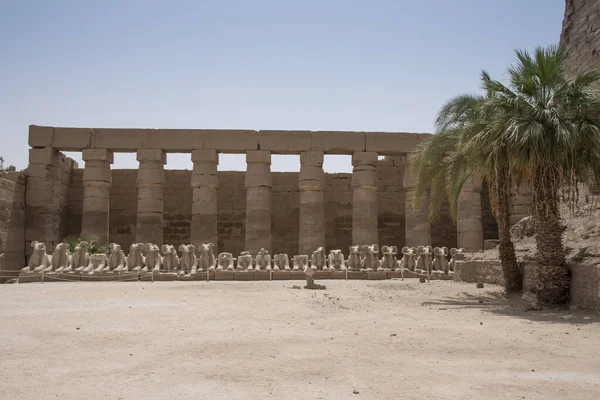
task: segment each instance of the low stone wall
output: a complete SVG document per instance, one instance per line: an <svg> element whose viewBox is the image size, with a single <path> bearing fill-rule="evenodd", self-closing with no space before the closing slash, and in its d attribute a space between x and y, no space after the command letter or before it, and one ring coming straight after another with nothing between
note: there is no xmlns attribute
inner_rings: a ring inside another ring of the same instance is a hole
<svg viewBox="0 0 600 400"><path fill-rule="evenodd" d="M476 260L472 261L456 261L454 272L454 280L459 281L473 283L483 283L504 285L504 280L502 272L501 262L493 260Z"/></svg>
<svg viewBox="0 0 600 400"><path fill-rule="evenodd" d="M579 264L570 266L571 277L570 296L570 307L587 310L600 311L600 265L596 264ZM537 262L524 262L523 291L524 295L531 293L535 293L536 284L537 280L538 266Z"/></svg>
<svg viewBox="0 0 600 400"><path fill-rule="evenodd" d="M4 253L0 260L0 284L11 278L18 276L19 270L26 265L25 256L25 175L19 172L0 172L0 254Z"/></svg>

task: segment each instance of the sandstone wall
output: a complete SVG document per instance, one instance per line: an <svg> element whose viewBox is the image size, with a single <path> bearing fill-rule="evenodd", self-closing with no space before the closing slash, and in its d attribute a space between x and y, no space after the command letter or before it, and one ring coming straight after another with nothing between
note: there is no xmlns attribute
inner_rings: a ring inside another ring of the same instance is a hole
<svg viewBox="0 0 600 400"><path fill-rule="evenodd" d="M78 166L73 160L52 148L30 149L30 164L26 171L26 200L25 243L28 254L31 250L31 241L42 241L46 243L47 249L51 253L57 243L61 242L68 232L69 210L69 197L71 189L71 180L73 168Z"/></svg>
<svg viewBox="0 0 600 400"><path fill-rule="evenodd" d="M18 172L0 172L0 254L4 254L0 261L0 284L13 277L18 276L18 271L26 265L25 250L25 174Z"/></svg>
<svg viewBox="0 0 600 400"><path fill-rule="evenodd" d="M584 68L600 68L600 2L592 0L566 0L565 14L561 37L561 45L566 52L568 71L572 73L579 71Z"/></svg>

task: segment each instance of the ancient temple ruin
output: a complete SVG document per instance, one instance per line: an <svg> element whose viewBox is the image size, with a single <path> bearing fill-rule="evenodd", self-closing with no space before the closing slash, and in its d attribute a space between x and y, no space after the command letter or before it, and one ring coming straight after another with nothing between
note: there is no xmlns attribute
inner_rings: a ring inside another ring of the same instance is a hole
<svg viewBox="0 0 600 400"><path fill-rule="evenodd" d="M375 244L401 247L427 245L464 248L468 251L477 251L483 247L484 240L497 237L483 182L469 182L464 186L459 204L457 224L447 215L433 225L429 222L426 200L421 207L414 208L415 184L406 163L410 154L429 134L373 132L213 130L69 128L61 127L29 126L30 160L23 183L24 197L24 233L20 245L13 244L5 270L17 271L26 264L25 254L31 253L31 242L44 242L50 251L67 236L91 239L105 245L113 241L126 249L134 242L174 245L216 243L215 253L228 252L236 255L248 250L254 256L262 247L272 254L310 254L319 247L347 250L353 244ZM324 174L323 161L326 154L343 154L352 156L353 174ZM271 154L296 154L300 156L300 173L271 173ZM246 154L247 171L217 171L220 153ZM138 170L110 170L115 152L137 153ZM193 164L193 171L164 169L168 153L188 153ZM513 203L513 221L529 213L527 199L519 198ZM85 165L81 168L61 151L81 152Z"/></svg>

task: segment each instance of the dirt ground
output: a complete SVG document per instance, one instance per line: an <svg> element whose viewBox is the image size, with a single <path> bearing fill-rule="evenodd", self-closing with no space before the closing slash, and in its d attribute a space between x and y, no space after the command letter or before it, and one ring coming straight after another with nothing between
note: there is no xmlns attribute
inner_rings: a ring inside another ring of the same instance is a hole
<svg viewBox="0 0 600 400"><path fill-rule="evenodd" d="M499 286L476 289L474 284L436 281L422 284L415 280L395 281L318 281L328 286L326 292L291 289L302 281L243 282L59 283L0 285L0 398L7 399L456 399L600 399L600 315L565 311L526 311L519 302L502 299Z"/></svg>

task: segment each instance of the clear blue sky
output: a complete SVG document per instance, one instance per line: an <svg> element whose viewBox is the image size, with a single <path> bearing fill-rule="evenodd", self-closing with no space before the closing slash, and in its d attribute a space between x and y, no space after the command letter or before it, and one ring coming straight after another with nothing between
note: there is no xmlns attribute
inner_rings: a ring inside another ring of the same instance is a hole
<svg viewBox="0 0 600 400"><path fill-rule="evenodd" d="M480 69L488 70L495 77L504 78L504 69L513 59L513 49L558 43L564 11L564 0L297 0L219 0L205 1L101 0L0 0L0 154L7 163L25 169L28 161L27 133L29 124L89 127L296 129L432 132L436 112L445 101L458 93L478 91ZM274 157L273 170L299 170L297 156ZM191 169L190 155L168 155L168 168ZM222 156L220 169L246 169L242 156ZM113 168L137 168L134 155L116 155ZM349 160L332 157L326 160L327 171L349 170ZM79 154L68 154L80 160Z"/></svg>

